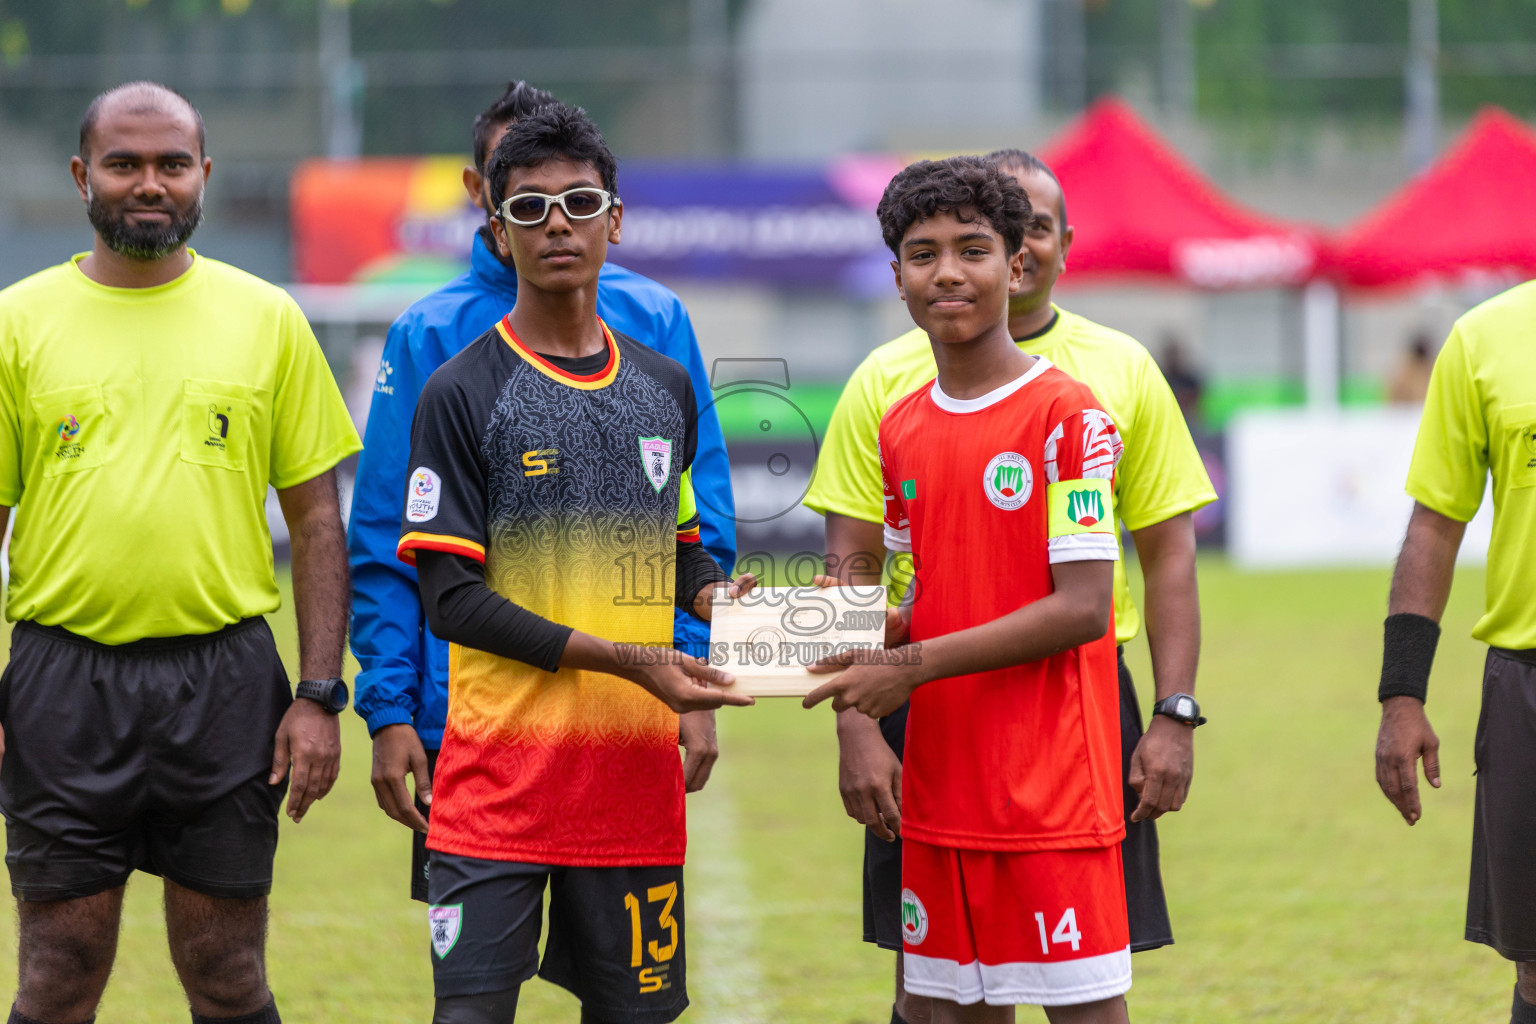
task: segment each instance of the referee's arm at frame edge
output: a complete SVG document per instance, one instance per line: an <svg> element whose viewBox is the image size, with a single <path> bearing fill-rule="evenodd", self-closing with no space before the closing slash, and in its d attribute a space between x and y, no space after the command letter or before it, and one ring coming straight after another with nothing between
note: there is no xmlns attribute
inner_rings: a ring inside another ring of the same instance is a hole
<svg viewBox="0 0 1536 1024"><path fill-rule="evenodd" d="M1393 575L1390 592L1388 615L1417 614L1438 623L1442 618L1451 590L1456 558L1467 525L1416 501ZM1433 787L1440 788L1439 740L1428 719L1424 702L1413 696L1388 696L1382 703L1382 714L1375 754L1377 782L1410 827L1423 815L1416 778L1416 765L1421 757L1426 780Z"/></svg>

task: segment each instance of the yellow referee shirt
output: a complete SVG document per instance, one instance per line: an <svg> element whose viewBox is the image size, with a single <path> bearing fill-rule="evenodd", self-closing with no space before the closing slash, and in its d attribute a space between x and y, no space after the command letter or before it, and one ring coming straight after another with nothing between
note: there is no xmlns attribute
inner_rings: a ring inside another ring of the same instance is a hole
<svg viewBox="0 0 1536 1024"><path fill-rule="evenodd" d="M264 508L267 487L287 488L312 479L361 447L331 372L303 315L284 291L232 267L194 254L191 269L169 284L145 289L112 288L91 281L77 267L84 254L0 291L0 504L14 506L7 618L63 627L102 643L119 644L143 638L207 633L244 618L275 611L280 605Z"/></svg>
<svg viewBox="0 0 1536 1024"><path fill-rule="evenodd" d="M1125 526L1135 531L1206 505L1217 498L1169 385L1145 348L1130 337L1054 306L1059 317L1044 334L1019 343L1024 352L1043 356L1070 375L1088 384L1120 429L1125 451L1116 473L1115 509ZM936 377L936 366L929 339L919 328L871 351L848 382L833 413L805 504L823 514L831 512L870 522L882 522L883 494L876 440L880 419L894 402ZM1116 642L1124 643L1136 635L1141 625L1120 560L1115 563ZM901 566L897 576L906 577L911 571Z"/></svg>
<svg viewBox="0 0 1536 1024"><path fill-rule="evenodd" d="M1435 362L1406 486L1409 496L1434 511L1463 523L1471 519L1481 504L1488 472L1492 472L1494 515L1486 578L1486 611L1473 630L1474 637L1493 646L1516 649L1536 648L1536 442L1536 282L1522 284L1478 306L1458 320Z"/></svg>

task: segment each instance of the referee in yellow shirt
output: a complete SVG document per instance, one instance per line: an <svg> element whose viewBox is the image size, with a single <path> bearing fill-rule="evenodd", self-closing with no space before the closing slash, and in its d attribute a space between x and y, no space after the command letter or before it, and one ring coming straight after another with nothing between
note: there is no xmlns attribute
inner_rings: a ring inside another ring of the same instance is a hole
<svg viewBox="0 0 1536 1024"><path fill-rule="evenodd" d="M1391 584L1379 696L1383 710L1376 752L1377 783L1411 826L1422 814L1415 773L1419 757L1429 784L1439 787L1438 741L1424 710L1428 680L1464 528L1481 504L1488 475L1492 473L1494 517L1487 567L1485 612L1472 635L1489 645L1475 745L1476 795L1465 939L1486 944L1516 964L1517 979L1511 1016L1512 1024L1536 1024L1536 281L1516 287L1473 309L1457 322L1435 362L1406 487L1416 502Z"/></svg>
<svg viewBox="0 0 1536 1024"><path fill-rule="evenodd" d="M9 663L0 679L0 807L6 819L6 862L19 909L18 988L10 1024L92 1021L114 960L125 883L136 869L162 876L169 948L195 1023L280 1021L264 972L266 915L284 786L294 821L330 789L338 769L348 571L333 466L361 447L333 378L301 311L282 290L189 250L210 169L200 114L165 87L139 81L102 94L87 108L71 170L96 236L92 250L0 291L0 523L13 522L6 615L15 622ZM263 616L280 606L264 504L269 484L276 489L292 538L301 677L296 701Z"/></svg>
<svg viewBox="0 0 1536 1024"><path fill-rule="evenodd" d="M1153 949L1173 942L1160 873L1154 818L1183 806L1193 772L1192 730L1202 719L1193 696L1199 649L1199 616L1192 512L1216 498L1173 394L1149 353L1136 340L1053 305L1052 292L1073 240L1062 189L1050 169L1023 150L1000 150L988 156L1023 184L1037 217L1025 238L1026 279L1010 306L1009 330L1024 351L1044 357L1090 386L1120 429L1126 450L1117 472L1115 503L1122 522L1131 530L1145 578L1148 632L1158 701L1145 737L1133 682L1120 658L1123 766L1127 776L1127 835L1123 847L1132 950ZM874 350L855 371L836 406L805 504L825 515L828 568L848 583L878 584L885 555L882 530L883 494L876 440L879 421L892 403L934 378L936 369L928 338L917 329ZM900 761L907 719L905 707L877 724L853 711L839 713L840 788L848 814L867 826L864 871L864 940L898 952L893 1021L928 1021L927 1002L902 990L900 898ZM1142 624L1119 560L1115 566L1116 636L1121 645L1135 637ZM910 564L902 554L893 568L893 585L909 579Z"/></svg>

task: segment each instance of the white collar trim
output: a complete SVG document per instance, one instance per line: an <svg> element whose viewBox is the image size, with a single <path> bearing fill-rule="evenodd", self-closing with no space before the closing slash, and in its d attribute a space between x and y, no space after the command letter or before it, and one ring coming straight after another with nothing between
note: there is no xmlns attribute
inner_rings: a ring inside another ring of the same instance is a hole
<svg viewBox="0 0 1536 1024"><path fill-rule="evenodd" d="M958 414L967 414L981 411L1011 396L1052 367L1052 363L1043 356L1036 356L1034 365L1025 373L1012 381L974 399L959 399L948 396L941 388L936 378L930 390L930 395L934 403L945 411Z"/></svg>

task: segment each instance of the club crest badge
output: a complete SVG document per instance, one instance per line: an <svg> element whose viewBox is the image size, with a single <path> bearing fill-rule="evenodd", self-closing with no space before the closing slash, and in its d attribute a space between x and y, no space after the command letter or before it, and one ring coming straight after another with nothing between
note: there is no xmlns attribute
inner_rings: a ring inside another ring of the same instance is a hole
<svg viewBox="0 0 1536 1024"><path fill-rule="evenodd" d="M1016 510L1027 503L1032 493L1033 477L1030 463L1021 455L1014 452L1003 452L993 457L986 466L983 477L984 492L991 503L998 508L1007 511Z"/></svg>
<svg viewBox="0 0 1536 1024"><path fill-rule="evenodd" d="M1104 519L1103 502L1098 492L1090 489L1069 492L1067 517L1079 526L1085 528L1092 527Z"/></svg>
<svg viewBox="0 0 1536 1024"><path fill-rule="evenodd" d="M642 437L638 439L643 468L648 480L656 491L660 493L669 479L673 444L671 440L658 437Z"/></svg>
<svg viewBox="0 0 1536 1024"><path fill-rule="evenodd" d="M903 939L910 945L920 945L925 939L928 933L928 915L922 902L911 889L903 889L901 896L901 916Z"/></svg>
<svg viewBox="0 0 1536 1024"><path fill-rule="evenodd" d="M435 953L439 959L444 959L455 945L460 934L462 921L462 903L452 905L428 906L428 918L432 945Z"/></svg>

